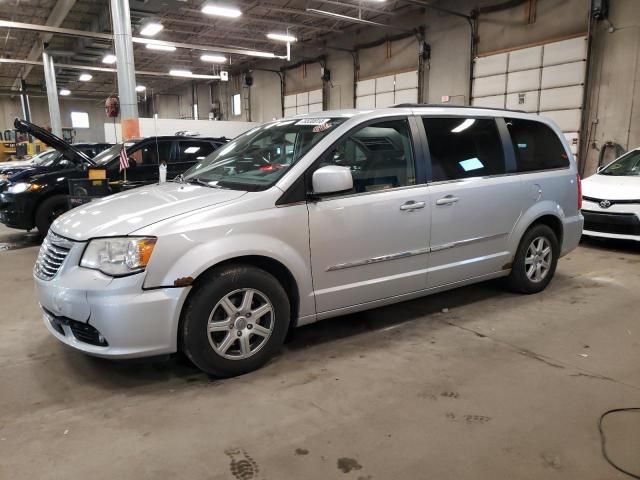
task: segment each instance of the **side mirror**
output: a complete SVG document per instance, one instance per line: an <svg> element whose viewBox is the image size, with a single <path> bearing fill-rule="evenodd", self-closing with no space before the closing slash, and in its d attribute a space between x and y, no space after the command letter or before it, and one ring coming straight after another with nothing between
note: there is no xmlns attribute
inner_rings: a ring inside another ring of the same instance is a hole
<svg viewBox="0 0 640 480"><path fill-rule="evenodd" d="M320 168L313 173L312 182L313 194L319 195L337 193L353 190L353 180L350 168L348 167L336 166L331 165Z"/></svg>

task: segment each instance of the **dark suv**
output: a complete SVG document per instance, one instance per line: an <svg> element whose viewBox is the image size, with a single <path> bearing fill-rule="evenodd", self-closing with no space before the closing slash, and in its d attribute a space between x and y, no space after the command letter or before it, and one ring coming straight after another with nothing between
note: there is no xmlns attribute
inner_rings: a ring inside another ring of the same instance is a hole
<svg viewBox="0 0 640 480"><path fill-rule="evenodd" d="M93 159L58 137L35 125L16 119L15 125L16 129L32 135L62 153L69 163L65 168L52 172L35 174L15 181L9 176L9 183L0 192L0 222L11 228L30 230L36 227L41 235L45 235L54 219L61 214L68 210L69 180L87 178L89 168L105 168L110 189L112 193L159 181L159 164L164 161L167 166L167 179L171 179L204 158L229 140L223 137L217 138L174 136L158 136L124 143L129 161L129 168L124 172L120 172L120 153L124 144L117 144L97 155Z"/></svg>

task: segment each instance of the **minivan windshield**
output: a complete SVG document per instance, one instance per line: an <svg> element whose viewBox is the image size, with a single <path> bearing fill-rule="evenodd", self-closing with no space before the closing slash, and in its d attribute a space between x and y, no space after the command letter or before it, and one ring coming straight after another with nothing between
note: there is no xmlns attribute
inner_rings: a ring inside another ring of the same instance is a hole
<svg viewBox="0 0 640 480"><path fill-rule="evenodd" d="M319 118L288 119L269 123L248 131L214 152L188 170L180 179L186 181L214 187L254 191L266 189L276 182L306 153L323 138L347 119L343 118Z"/></svg>
<svg viewBox="0 0 640 480"><path fill-rule="evenodd" d="M97 155L92 159L96 166L100 166L105 167L109 163L115 158L119 157L122 147L123 143L118 143L103 151ZM135 142L125 142L124 145L127 149L135 144Z"/></svg>
<svg viewBox="0 0 640 480"><path fill-rule="evenodd" d="M640 176L640 150L634 150L624 155L599 172L601 175L620 176Z"/></svg>

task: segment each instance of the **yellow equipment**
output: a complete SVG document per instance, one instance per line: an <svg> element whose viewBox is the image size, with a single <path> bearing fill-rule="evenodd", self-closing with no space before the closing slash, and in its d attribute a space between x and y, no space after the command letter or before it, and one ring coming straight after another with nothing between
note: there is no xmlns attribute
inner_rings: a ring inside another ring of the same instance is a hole
<svg viewBox="0 0 640 480"><path fill-rule="evenodd" d="M5 161L28 158L37 154L47 149L48 147L40 141L35 139L31 142L29 140L29 136L25 134L19 133L12 129L7 129L2 132L2 137L0 140L0 162Z"/></svg>

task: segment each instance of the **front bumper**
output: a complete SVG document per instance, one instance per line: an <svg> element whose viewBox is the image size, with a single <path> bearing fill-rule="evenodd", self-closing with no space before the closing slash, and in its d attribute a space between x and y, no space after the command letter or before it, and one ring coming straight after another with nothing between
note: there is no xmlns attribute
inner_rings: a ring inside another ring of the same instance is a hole
<svg viewBox="0 0 640 480"><path fill-rule="evenodd" d="M177 331L181 309L189 288L166 288L143 291L144 273L120 278L111 278L99 272L77 266L85 243L77 243L71 250L60 269L53 279L45 280L35 277L37 296L42 310L44 323L52 335L65 344L91 355L107 358L133 358L173 353L177 351Z"/></svg>
<svg viewBox="0 0 640 480"><path fill-rule="evenodd" d="M640 241L640 205L636 204L615 204L606 209L601 208L597 203L585 201L584 207L582 211L585 219L584 235L595 237Z"/></svg>
<svg viewBox="0 0 640 480"><path fill-rule="evenodd" d="M13 194L4 192L0 194L0 222L11 228L24 229L28 230L34 228L34 212L33 208L35 201L29 193Z"/></svg>

